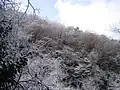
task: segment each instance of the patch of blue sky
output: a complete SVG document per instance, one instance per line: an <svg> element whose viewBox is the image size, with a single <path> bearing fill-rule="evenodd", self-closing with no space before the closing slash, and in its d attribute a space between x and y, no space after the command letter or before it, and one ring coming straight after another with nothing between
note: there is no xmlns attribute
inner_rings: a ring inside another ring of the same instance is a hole
<svg viewBox="0 0 120 90"><path fill-rule="evenodd" d="M40 9L40 11L39 15L42 17L48 18L49 19L53 21L57 20L56 19L57 13L57 9L56 11L55 6L56 0L31 0L31 2L34 6L36 8Z"/></svg>

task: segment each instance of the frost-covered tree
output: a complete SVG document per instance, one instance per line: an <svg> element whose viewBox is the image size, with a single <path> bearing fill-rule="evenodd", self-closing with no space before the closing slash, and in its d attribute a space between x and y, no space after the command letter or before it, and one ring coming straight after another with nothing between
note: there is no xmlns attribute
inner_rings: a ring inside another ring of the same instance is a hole
<svg viewBox="0 0 120 90"><path fill-rule="evenodd" d="M0 21L0 90L15 90L16 88L22 86L18 83L19 81L21 76L22 70L22 68L26 65L27 65L26 51L24 50L25 48L26 47L22 44L24 43L18 42L19 40L17 33L17 29L18 31L19 27L17 27L17 24L15 24L13 18L10 18L11 13L7 13L9 12L9 10L13 11L13 13L15 13L16 3L11 0L1 0L0 3L0 18L1 16Z"/></svg>

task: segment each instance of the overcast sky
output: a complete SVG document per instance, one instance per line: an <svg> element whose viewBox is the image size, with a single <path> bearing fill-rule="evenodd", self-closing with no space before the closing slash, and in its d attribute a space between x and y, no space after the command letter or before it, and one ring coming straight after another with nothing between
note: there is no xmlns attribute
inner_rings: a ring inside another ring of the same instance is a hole
<svg viewBox="0 0 120 90"><path fill-rule="evenodd" d="M99 34L104 34L109 36L113 36L117 38L120 38L120 37L115 34L111 33L109 30L110 26L111 26L119 22L120 20L120 0L30 0L34 6L34 7L42 9L39 15L43 17L48 17L48 19L62 23L66 25L73 26L78 26L83 30L87 30L95 32ZM22 8L27 4L27 0L20 0L23 4Z"/></svg>

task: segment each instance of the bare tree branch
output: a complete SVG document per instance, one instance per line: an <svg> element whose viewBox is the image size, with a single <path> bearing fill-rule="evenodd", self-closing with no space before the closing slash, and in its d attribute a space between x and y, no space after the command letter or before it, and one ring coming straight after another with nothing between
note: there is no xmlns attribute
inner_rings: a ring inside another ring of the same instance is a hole
<svg viewBox="0 0 120 90"><path fill-rule="evenodd" d="M19 81L22 75L23 70L21 70L19 77L14 88L12 89L15 90L17 86L19 83Z"/></svg>

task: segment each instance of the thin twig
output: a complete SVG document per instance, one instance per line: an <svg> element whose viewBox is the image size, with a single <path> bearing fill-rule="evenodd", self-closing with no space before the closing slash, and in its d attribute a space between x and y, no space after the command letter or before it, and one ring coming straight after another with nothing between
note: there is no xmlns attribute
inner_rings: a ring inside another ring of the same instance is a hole
<svg viewBox="0 0 120 90"><path fill-rule="evenodd" d="M20 21L22 18L27 12L29 8L29 6L31 6L33 10L34 15L36 13L34 12L38 9L35 9L33 5L31 4L30 0L28 0L28 2L27 7L25 11L19 19Z"/></svg>
<svg viewBox="0 0 120 90"><path fill-rule="evenodd" d="M19 83L20 79L22 75L22 71L21 71L18 79L14 88L12 89L15 90L17 86Z"/></svg>

